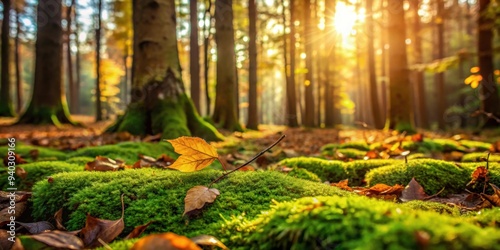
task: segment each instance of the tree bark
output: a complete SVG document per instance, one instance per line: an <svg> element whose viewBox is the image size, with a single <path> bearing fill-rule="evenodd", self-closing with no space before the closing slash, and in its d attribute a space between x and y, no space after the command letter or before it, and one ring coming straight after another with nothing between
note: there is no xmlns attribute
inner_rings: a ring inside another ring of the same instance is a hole
<svg viewBox="0 0 500 250"><path fill-rule="evenodd" d="M198 0L190 0L190 62L190 92L194 105L198 112L202 111L201 110L200 103L200 68L199 57L198 32Z"/></svg>
<svg viewBox="0 0 500 250"><path fill-rule="evenodd" d="M308 127L315 127L315 114L314 95L314 91L313 68L313 50L312 45L313 37L312 39L311 8L311 4L310 0L303 0L304 7L304 13L303 11L304 19L304 39L306 58L306 64L307 72L305 76L305 113L304 120L303 124Z"/></svg>
<svg viewBox="0 0 500 250"><path fill-rule="evenodd" d="M20 42L21 26L20 15L21 11L20 9L16 9L16 26L15 49L15 68L16 80L17 106L16 104L17 109L17 113L21 113L23 104L23 89L22 85L23 81L22 79L21 58L21 51Z"/></svg>
<svg viewBox="0 0 500 250"><path fill-rule="evenodd" d="M445 77L444 72L440 72L435 74L435 80L437 91L438 100L437 101L437 108L438 122L439 128L444 129L446 124L445 123L445 118L446 100L447 98L445 92ZM437 58L438 60L445 57L444 31L445 33L444 24L444 0L437 0L437 15L436 19L437 37L437 47L436 45L437 53Z"/></svg>
<svg viewBox="0 0 500 250"><path fill-rule="evenodd" d="M494 20L484 14L487 10L491 0L479 0L478 35L477 47L480 72L481 76L482 76L480 97L482 101L481 109L488 115L492 115L496 117L500 117L500 103L496 78L494 75L493 54L493 34ZM496 128L500 125L494 119L487 117L484 127L492 128Z"/></svg>
<svg viewBox="0 0 500 250"><path fill-rule="evenodd" d="M327 38L325 40L333 39L332 44L330 48L326 47L324 49L330 53L325 53L324 59L326 64L324 68L323 67L325 78L324 102L325 118L325 127L334 127L339 120L336 117L337 108L335 106L335 87L332 81L334 78L334 66L336 62L336 45L337 47L336 34L334 33ZM325 9L325 15L327 19L333 19L336 9L336 0L331 0L326 2ZM329 33L331 26L325 26L325 32ZM329 44L329 42L325 42L325 46Z"/></svg>
<svg viewBox="0 0 500 250"><path fill-rule="evenodd" d="M235 93L237 87L236 78L235 47L233 21L233 15L232 0L216 0L215 9L215 39L217 46L217 70L216 97L213 117L213 121L222 128L232 131L243 131L239 123L237 113L238 103Z"/></svg>
<svg viewBox="0 0 500 250"><path fill-rule="evenodd" d="M256 0L249 0L248 6L249 10L249 75L249 95L248 99L249 103L248 114L247 128L257 130L259 122L258 118L257 95L257 46L256 42L257 36L257 30L256 26L257 18L257 11Z"/></svg>
<svg viewBox="0 0 500 250"><path fill-rule="evenodd" d="M95 92L96 106L96 121L102 121L103 119L102 112L101 93L100 84L101 74L100 70L101 58L100 54L101 46L102 23L102 0L98 0L98 4L97 9L98 7L97 25L95 37L96 39L96 48L95 52L96 68Z"/></svg>
<svg viewBox="0 0 500 250"><path fill-rule="evenodd" d="M62 72L63 30L61 25L62 17L62 1L47 1L41 0L38 5L37 12L37 35L35 47L35 72L33 92L30 104L26 111L20 118L18 123L41 124L50 124L59 125L62 123L72 123L69 117L69 113L65 97L64 86L62 82Z"/></svg>
<svg viewBox="0 0 500 250"><path fill-rule="evenodd" d="M77 105L75 108L75 112L76 114L80 113L80 95L81 73L81 66L80 45L79 37L80 29L80 25L78 21L78 12L77 7L79 6L75 3L73 6L74 10L75 28L74 34L75 36L75 48L76 46L75 55L75 80L74 84L75 98L75 102Z"/></svg>
<svg viewBox="0 0 500 250"><path fill-rule="evenodd" d="M388 116L386 127L390 129L394 129L400 131L414 131L413 112L411 102L411 93L408 72L406 45L406 30L405 19L404 2L399 0L388 0L389 11L388 15L389 53L389 78L390 82L389 86L390 94Z"/></svg>
<svg viewBox="0 0 500 250"><path fill-rule="evenodd" d="M133 15L134 39L133 67L131 96L132 102L128 107L125 115L106 131L113 132L126 131L136 135L156 134L161 133L163 139L173 139L182 136L197 136L209 140L219 140L223 138L213 126L203 120L198 114L192 102L186 94L182 78L177 45L175 10L175 0L133 0Z"/></svg>
<svg viewBox="0 0 500 250"><path fill-rule="evenodd" d="M366 18L366 26L368 38L368 63L369 85L369 90L371 102L370 106L373 116L375 128L379 129L383 128L384 124L383 118L381 112L381 110L378 99L378 89L376 76L374 40L375 40L373 13L373 0L366 0L366 9L367 13Z"/></svg>
<svg viewBox="0 0 500 250"><path fill-rule="evenodd" d="M14 117L13 105L11 95L10 67L10 40L9 36L10 32L10 20L11 0L3 0L3 15L1 39L1 68L0 101L0 116L9 117Z"/></svg>
<svg viewBox="0 0 500 250"><path fill-rule="evenodd" d="M298 127L297 112L296 88L295 83L295 27L294 23L295 19L295 0L290 0L289 3L290 19L289 23L290 33L283 36L284 46L284 55L286 78L286 124L290 127ZM286 17L285 10L284 1L282 0L283 12L283 24L286 28ZM288 45L288 40L291 42Z"/></svg>
<svg viewBox="0 0 500 250"><path fill-rule="evenodd" d="M205 10L204 14L203 19L206 22L208 16L209 25L208 26L204 23L203 31L204 35L203 50L204 48L204 83L205 89L206 115L210 117L211 111L211 100L210 95L209 72L209 56L210 36L210 32L212 25L212 17L211 12L212 4L212 0L208 0L208 5Z"/></svg>
<svg viewBox="0 0 500 250"><path fill-rule="evenodd" d="M66 18L67 22L66 35L67 38L66 43L66 54L67 66L69 93L70 104L69 106L71 113L76 113L78 105L79 107L78 101L75 81L74 80L74 76L73 72L74 72L72 56L71 49L72 19L72 15L73 11L72 11L75 5L75 0L72 0L70 5L66 8Z"/></svg>

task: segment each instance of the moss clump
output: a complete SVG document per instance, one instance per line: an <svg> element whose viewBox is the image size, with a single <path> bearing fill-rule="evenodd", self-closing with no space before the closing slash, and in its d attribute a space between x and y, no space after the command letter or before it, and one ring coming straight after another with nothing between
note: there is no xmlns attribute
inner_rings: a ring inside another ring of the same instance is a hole
<svg viewBox="0 0 500 250"><path fill-rule="evenodd" d="M38 159L36 160L63 160L67 158L67 154L58 150L47 148L35 146L25 145L18 143L17 142L15 149L15 153L21 155L26 161L31 162L32 160L29 152L32 150L38 150ZM8 154L8 146L1 146L0 149L0 154L1 158L2 158ZM0 163L1 164L3 165L3 163Z"/></svg>
<svg viewBox="0 0 500 250"><path fill-rule="evenodd" d="M370 146L364 141L350 141L352 142L340 143L342 144L333 143L324 145L321 149L321 151L332 152L336 149L340 149L349 148L356 149L364 151L366 151L370 150Z"/></svg>
<svg viewBox="0 0 500 250"><path fill-rule="evenodd" d="M305 169L301 168L294 168L286 175L297 178L311 181L316 182L321 182L321 179L315 174Z"/></svg>
<svg viewBox="0 0 500 250"><path fill-rule="evenodd" d="M384 166L390 165L401 162L400 160L390 160L374 159L369 160L358 160L347 163L344 163L344 168L347 176L349 180L349 184L352 186L359 186L363 184L365 177L366 173L371 170L377 168Z"/></svg>
<svg viewBox="0 0 500 250"><path fill-rule="evenodd" d="M38 181L46 179L48 177L57 173L79 171L83 171L84 167L80 165L57 161L48 161L44 162L40 162L28 163L20 166L25 170L27 174L25 178L23 179L16 175L16 187L20 190L31 190L32 186ZM9 176L5 173L0 176L0 186L4 191L9 186L7 182L7 176Z"/></svg>
<svg viewBox="0 0 500 250"><path fill-rule="evenodd" d="M147 155L153 157L157 157L163 154L165 154L175 158L176 155L170 143L164 142L157 143L137 142L125 142L112 145L106 145L94 147L88 147L80 149L74 152L69 155L71 157L75 157L84 156L93 158L97 156L103 156L108 157L114 159L120 159L124 160L128 163L131 164L139 159L139 154Z"/></svg>
<svg viewBox="0 0 500 250"><path fill-rule="evenodd" d="M465 147L461 145L461 143L454 140L448 139L433 139L433 141L439 145L442 149L441 151L447 152L454 151L466 151L466 149Z"/></svg>
<svg viewBox="0 0 500 250"><path fill-rule="evenodd" d="M193 236L201 234L216 234L218 226L222 220L221 215L226 218L244 213L251 217L255 216L268 207L272 200L283 201L299 198L304 196L327 195L345 195L352 196L352 194L324 184L302 180L271 171L265 172L236 172L213 186L222 192L213 204L205 208L202 215L188 222L182 216L184 208L184 198L188 189L198 185L206 185L216 178L221 175L221 171L207 170L191 173L149 169L140 169L115 172L86 172L58 174L53 176L53 183L40 182L36 184L33 190L33 218L42 220L49 218L60 208L64 208L64 214L68 215L69 219L65 224L69 230L80 229L84 224L86 213L104 219L116 219L120 217L120 195L124 193L126 206L125 217L126 233L130 232L135 226L144 224L150 221L156 221L148 228L148 232L165 232L170 231L182 235Z"/></svg>
<svg viewBox="0 0 500 250"><path fill-rule="evenodd" d="M473 153L466 154L462 157L462 161L465 162L484 162L483 159L485 159L487 157L487 153L486 152L478 153L480 152L477 152ZM491 154L489 158L489 162L500 162L500 155L492 154Z"/></svg>
<svg viewBox="0 0 500 250"><path fill-rule="evenodd" d="M343 149L337 149L335 154L334 155L342 158L353 159L362 159L365 155L366 157L366 153L367 152L356 149L347 148ZM338 155L339 154L343 155L343 157Z"/></svg>
<svg viewBox="0 0 500 250"><path fill-rule="evenodd" d="M471 169L460 167L450 162L427 159L422 159L378 168L370 171L366 176L366 180L370 186L379 183L391 185L399 184L404 185L408 184L413 177L422 185L428 194L433 194L445 187L444 194L455 193L463 191L470 179Z"/></svg>
<svg viewBox="0 0 500 250"><path fill-rule="evenodd" d="M461 214L460 210L456 207L452 207L441 203L435 202L427 201L413 200L415 201L411 201L404 203L404 206L408 208L417 210L426 211L431 211L436 212L442 214L446 214L454 216L460 216Z"/></svg>
<svg viewBox="0 0 500 250"><path fill-rule="evenodd" d="M492 228L482 228L454 217L423 211L416 211L403 205L398 205L386 202L359 197L318 197L314 198L303 198L293 202L280 203L250 222L240 217L227 222L222 229L222 240L234 249L384 249L500 249L500 231ZM424 246L417 234L427 235L429 239Z"/></svg>
<svg viewBox="0 0 500 250"><path fill-rule="evenodd" d="M462 140L461 139L460 144L467 148L471 149L475 149L481 151L486 151L490 149L491 145L492 144L480 141Z"/></svg>
<svg viewBox="0 0 500 250"><path fill-rule="evenodd" d="M285 159L279 162L278 165L293 168L297 167L305 169L315 174L323 181L336 182L347 178L347 176L343 166L343 162L339 161L335 161L316 158L308 157L297 157L295 158L291 158Z"/></svg>
<svg viewBox="0 0 500 250"><path fill-rule="evenodd" d="M82 166L82 167L86 165L86 163L91 162L95 160L95 157L79 156L77 157L73 157L65 161L68 163L74 164L77 165Z"/></svg>
<svg viewBox="0 0 500 250"><path fill-rule="evenodd" d="M496 208L488 209L484 209L482 210L477 212L473 212L469 214L468 215L471 222L476 224L482 227L495 227L500 229L500 208L498 207Z"/></svg>

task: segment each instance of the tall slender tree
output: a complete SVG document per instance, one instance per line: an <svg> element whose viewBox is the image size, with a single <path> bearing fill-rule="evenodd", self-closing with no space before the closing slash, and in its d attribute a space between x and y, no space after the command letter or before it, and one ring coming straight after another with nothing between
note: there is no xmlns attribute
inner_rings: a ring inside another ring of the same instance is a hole
<svg viewBox="0 0 500 250"><path fill-rule="evenodd" d="M74 78L74 71L72 55L71 44L71 37L73 33L72 28L72 23L73 11L75 4L75 0L71 0L70 4L66 8L66 59L67 71L69 94L69 106L71 113L76 113L79 105L78 100L75 81Z"/></svg>
<svg viewBox="0 0 500 250"><path fill-rule="evenodd" d="M494 20L485 14L490 4L491 0L479 0L479 17L477 23L478 24L477 43L478 57L481 79L481 96L482 103L481 108L483 112L490 116L500 117L500 101L497 84L494 74L493 55L493 26ZM488 117L483 127L498 127L499 125L496 120Z"/></svg>
<svg viewBox="0 0 500 250"><path fill-rule="evenodd" d="M75 45L75 77L74 81L75 101L76 104L80 104L80 96L81 74L81 64L80 43L79 36L81 28L79 23L78 18L79 11L78 6L75 1L74 7L73 5L74 10L75 28L74 33L75 41L74 39ZM79 113L80 109L79 105L77 105L74 112Z"/></svg>
<svg viewBox="0 0 500 250"><path fill-rule="evenodd" d="M3 15L1 39L1 72L0 95L0 116L10 117L14 116L11 94L10 67L10 36L9 38L10 30L10 20L11 0L2 0L3 6Z"/></svg>
<svg viewBox="0 0 500 250"><path fill-rule="evenodd" d="M294 23L295 19L295 7L296 1L290 0L289 3L289 7L290 19L288 23L288 27L290 28L290 33L283 35L284 43L284 54L286 77L286 117L287 125L291 127L298 127L297 105L297 101L295 81L295 38L295 27ZM284 26L287 24L284 1L282 0L282 7L283 11L282 15ZM286 32L286 29L283 30Z"/></svg>
<svg viewBox="0 0 500 250"><path fill-rule="evenodd" d="M97 23L95 33L96 47L95 51L96 71L95 94L96 104L96 121L100 121L103 120L102 112L101 93L100 83L101 79L101 46L102 24L102 0L97 0Z"/></svg>
<svg viewBox="0 0 500 250"><path fill-rule="evenodd" d="M194 105L199 112L201 111L200 106L200 64L199 62L200 58L199 54L198 33L198 0L190 0L190 92Z"/></svg>
<svg viewBox="0 0 500 250"><path fill-rule="evenodd" d="M216 97L213 117L213 121L221 127L233 131L242 131L237 115L238 103L235 93L237 87L235 55L235 46L233 22L233 0L216 0L215 5L215 39L217 46L217 70Z"/></svg>
<svg viewBox="0 0 500 250"><path fill-rule="evenodd" d="M368 38L367 40L368 56L368 60L369 90L371 102L370 103L371 111L374 120L374 124L376 128L383 128L384 124L383 118L381 112L381 110L378 99L378 89L376 76L375 59L375 46L374 42L375 38L375 28L373 16L373 0L366 0L366 30Z"/></svg>
<svg viewBox="0 0 500 250"><path fill-rule="evenodd" d="M24 7L24 1L16 1L15 9L16 11L16 33L14 45L15 61L14 66L15 64L16 86L16 99L17 103L16 108L17 113L21 113L23 104L23 85L21 63L21 53L20 36L22 32L21 29L22 24L21 19L21 14Z"/></svg>
<svg viewBox="0 0 500 250"><path fill-rule="evenodd" d="M35 48L35 71L34 84L31 101L26 111L19 119L18 123L43 124L50 124L59 125L62 123L73 123L70 119L62 81L63 39L63 31L61 23L62 19L62 0L52 1L40 0L37 9L37 32Z"/></svg>
<svg viewBox="0 0 500 250"><path fill-rule="evenodd" d="M177 44L175 0L133 0L133 9L134 45L131 102L128 106L125 114L112 126L107 130L111 132L126 131L136 135L155 134L162 133L162 138L170 139L185 135L191 135L201 137L208 140L219 140L223 138L213 126L203 120L198 114L191 100L187 95L183 84Z"/></svg>
<svg viewBox="0 0 500 250"><path fill-rule="evenodd" d="M303 0L304 29L304 37L303 37L305 49L306 57L306 64L307 72L305 78L305 114L303 124L309 127L315 127L315 110L314 91L313 66L313 49L312 42L314 39L312 36L311 9L311 4L310 0Z"/></svg>
<svg viewBox="0 0 500 250"><path fill-rule="evenodd" d="M249 90L249 95L248 99L249 103L248 114L247 128L257 130L259 122L258 118L257 95L257 41L256 43L257 35L257 30L256 26L257 20L257 9L256 0L248 0L249 30Z"/></svg>
<svg viewBox="0 0 500 250"><path fill-rule="evenodd" d="M406 44L406 28L405 17L404 2L400 0L388 0L388 17L389 61L389 89L390 93L389 98L389 103L388 118L386 123L386 127L400 131L414 131L414 126L413 113L411 101L411 94L408 71Z"/></svg>
<svg viewBox="0 0 500 250"><path fill-rule="evenodd" d="M324 60L328 62L326 66L323 68L325 77L325 92L324 96L325 124L326 127L333 127L336 123L340 122L336 117L337 108L335 106L335 87L333 81L335 72L334 71L336 56L336 48L337 44L336 37L336 33L332 27L326 26L325 31L329 32L333 32L330 36L322 40L328 40L333 39L331 43L327 43L325 41L325 45L330 44L330 46L325 48L325 56ZM337 0L331 0L326 2L325 9L325 16L328 24L333 18L335 14Z"/></svg>
<svg viewBox="0 0 500 250"><path fill-rule="evenodd" d="M444 26L445 18L445 11L444 0L437 0L437 16L435 17L436 29L436 59L441 59L445 57L445 45L444 36L445 30ZM445 113L446 105L445 82L445 72L438 72L435 76L435 81L437 92L437 96L443 97L437 99L437 108L438 122L439 128L444 129L445 127Z"/></svg>

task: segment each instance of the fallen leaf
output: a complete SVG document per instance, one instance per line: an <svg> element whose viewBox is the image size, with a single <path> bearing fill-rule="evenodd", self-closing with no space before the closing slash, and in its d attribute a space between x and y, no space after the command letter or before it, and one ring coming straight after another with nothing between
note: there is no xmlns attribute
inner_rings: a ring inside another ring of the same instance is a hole
<svg viewBox="0 0 500 250"><path fill-rule="evenodd" d="M476 193L469 193L459 204L469 208L472 208L476 207L482 203L484 201L481 199L481 195Z"/></svg>
<svg viewBox="0 0 500 250"><path fill-rule="evenodd" d="M414 142L423 142L423 138L424 138L423 134L420 133L416 133L418 134L415 134L411 136L411 140Z"/></svg>
<svg viewBox="0 0 500 250"><path fill-rule="evenodd" d="M500 188L497 186L491 183L490 184L490 185L494 191L494 193L493 195L489 195L481 193L481 197L490 202L493 206L500 207Z"/></svg>
<svg viewBox="0 0 500 250"><path fill-rule="evenodd" d="M33 161L36 161L38 159L39 155L39 150L37 149L33 149L29 151L29 154Z"/></svg>
<svg viewBox="0 0 500 250"><path fill-rule="evenodd" d="M120 219L116 220L105 220L94 217L88 214L86 219L85 226L81 231L80 234L86 248L93 248L98 247L102 245L99 239L106 243L108 243L115 239L124 229L124 210L123 193L121 197L122 207L122 214Z"/></svg>
<svg viewBox="0 0 500 250"><path fill-rule="evenodd" d="M372 150L370 151L368 151L365 156L364 159L366 160L371 159L375 159L379 158L379 154L376 151Z"/></svg>
<svg viewBox="0 0 500 250"><path fill-rule="evenodd" d="M491 144L493 145L490 146L490 150L489 151L493 153L500 153L500 140L498 141L497 141Z"/></svg>
<svg viewBox="0 0 500 250"><path fill-rule="evenodd" d="M159 134L153 135L148 135L144 138L141 140L144 142L151 142L160 141L162 136L162 135L160 132Z"/></svg>
<svg viewBox="0 0 500 250"><path fill-rule="evenodd" d="M9 213L9 207L7 207L1 210L0 213L0 227L1 227L7 224L11 221L10 218L12 216L16 217L14 218L19 218L25 211L27 207L27 202L25 201L23 202L17 202L13 214Z"/></svg>
<svg viewBox="0 0 500 250"><path fill-rule="evenodd" d="M413 178L412 179L402 192L401 198L400 199L405 202L413 200L423 200L427 198L428 197L425 192L423 187Z"/></svg>
<svg viewBox="0 0 500 250"><path fill-rule="evenodd" d="M201 250L201 248L188 238L184 236L181 236L170 232L168 233L156 234L152 234L142 238L138 241L132 246L131 250L156 250L160 249L165 250Z"/></svg>
<svg viewBox="0 0 500 250"><path fill-rule="evenodd" d="M2 229L0 229L0 250L6 250L11 249L11 248L14 243L15 242L10 241L9 238L14 238L15 234L14 236L9 233L9 231Z"/></svg>
<svg viewBox="0 0 500 250"><path fill-rule="evenodd" d="M54 215L54 217L56 224L57 229L62 230L66 230L66 229L63 225L62 220L63 222L63 216L62 214L63 210L62 208L58 210Z"/></svg>
<svg viewBox="0 0 500 250"><path fill-rule="evenodd" d="M218 155L216 149L204 140L200 138L194 137L186 137L184 136L177 139L172 140L168 140L172 145L176 153L180 154L179 158L168 168L176 169L182 172L191 172L195 171L200 170L210 165L214 160L218 159Z"/></svg>
<svg viewBox="0 0 500 250"><path fill-rule="evenodd" d="M81 239L71 233L55 230L53 231L45 232L40 234L32 235L21 238L21 242L24 249L70 249L75 250L84 248L84 245ZM43 242L43 245L39 244Z"/></svg>
<svg viewBox="0 0 500 250"><path fill-rule="evenodd" d="M97 156L95 160L91 162L86 163L85 168L86 171L116 171L122 169L124 169L125 165L125 162L120 160L114 160L106 157L98 156Z"/></svg>
<svg viewBox="0 0 500 250"><path fill-rule="evenodd" d="M195 243L200 246L208 246L212 248L213 250L213 247L218 247L225 250L228 249L222 242L213 236L207 235L200 235L198 236L192 237L191 240Z"/></svg>
<svg viewBox="0 0 500 250"><path fill-rule="evenodd" d="M209 188L204 186L195 186L187 191L187 194L184 200L185 202L185 208L183 216L191 212L196 210L201 209L208 203L213 203L217 197L220 193L218 189L213 188Z"/></svg>
<svg viewBox="0 0 500 250"><path fill-rule="evenodd" d="M124 240L136 238L140 236L147 228L152 222L151 221L143 225L136 226L124 239Z"/></svg>
<svg viewBox="0 0 500 250"><path fill-rule="evenodd" d="M28 173L21 167L17 166L16 166L15 170L15 174L21 178L21 179L25 179L26 178Z"/></svg>
<svg viewBox="0 0 500 250"><path fill-rule="evenodd" d="M482 166L478 166L472 174L471 177L472 178L470 182L467 185L467 186L475 184L479 182L480 183L486 183L489 181L488 170L486 167Z"/></svg>
<svg viewBox="0 0 500 250"><path fill-rule="evenodd" d="M43 232L49 230L49 231L55 229L53 225L50 223L46 221L39 221L41 222L27 223L18 222L16 223L27 229L30 234L39 234Z"/></svg>
<svg viewBox="0 0 500 250"><path fill-rule="evenodd" d="M332 183L329 185L337 187L344 190L353 191L353 189L352 188L348 186L348 179L344 179L346 180L342 180L337 183Z"/></svg>

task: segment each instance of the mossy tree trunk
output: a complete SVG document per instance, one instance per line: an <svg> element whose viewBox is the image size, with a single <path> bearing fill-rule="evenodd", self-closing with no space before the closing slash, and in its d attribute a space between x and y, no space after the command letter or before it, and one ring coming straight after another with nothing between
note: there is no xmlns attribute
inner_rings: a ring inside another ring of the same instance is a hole
<svg viewBox="0 0 500 250"><path fill-rule="evenodd" d="M232 131L243 131L238 120L238 101L235 92L237 88L236 68L235 57L235 46L234 37L232 0L216 0L215 9L215 39L217 46L217 70L216 97L213 118L214 122L223 128Z"/></svg>
<svg viewBox="0 0 500 250"><path fill-rule="evenodd" d="M389 99L389 103L388 118L386 124L386 128L402 131L414 131L412 103L407 61L406 42L405 44L406 35L405 14L403 1L399 0L389 0L387 6L389 6L388 13L389 27L388 25L389 43L389 90L390 94Z"/></svg>
<svg viewBox="0 0 500 250"><path fill-rule="evenodd" d="M126 131L136 135L156 134L161 133L163 139L172 139L181 136L198 136L208 140L219 140L223 138L213 126L203 120L198 114L191 100L187 97L181 75L181 71L178 53L176 33L175 0L133 0L133 7L134 44L131 101L124 116L119 119L107 132L113 132Z"/></svg>
<svg viewBox="0 0 500 250"><path fill-rule="evenodd" d="M10 26L10 18L11 0L2 0L3 6L3 18L1 30L2 30L1 37L1 73L0 96L0 116L10 117L14 116L12 100L10 93L11 88L10 75L10 44L9 40Z"/></svg>
<svg viewBox="0 0 500 250"><path fill-rule="evenodd" d="M39 1L37 12L37 38L35 47L36 51L35 68L35 75L33 91L31 101L26 111L20 118L18 123L41 124L51 124L58 125L62 123L72 123L69 117L69 113L62 82L62 72L63 30L61 25L62 15L62 0L56 1Z"/></svg>

